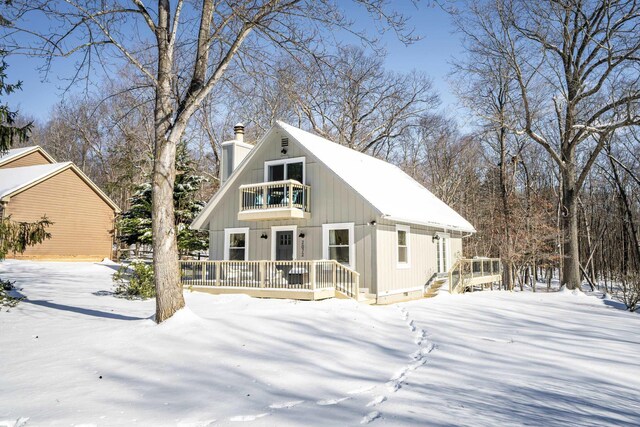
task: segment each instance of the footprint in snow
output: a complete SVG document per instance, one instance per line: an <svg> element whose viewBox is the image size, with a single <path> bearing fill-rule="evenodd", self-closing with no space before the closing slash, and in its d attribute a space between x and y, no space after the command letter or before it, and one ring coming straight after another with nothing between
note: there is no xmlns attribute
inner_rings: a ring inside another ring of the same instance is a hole
<svg viewBox="0 0 640 427"><path fill-rule="evenodd" d="M373 411L364 416L360 423L361 424L368 424L370 423L381 416L380 412L376 411Z"/></svg>
<svg viewBox="0 0 640 427"><path fill-rule="evenodd" d="M234 422L253 421L260 418L270 415L269 413L261 413L263 414L249 415L243 415L235 416L230 418L230 421Z"/></svg>
<svg viewBox="0 0 640 427"><path fill-rule="evenodd" d="M373 386L366 386L356 389L355 389L348 392L346 393L350 395L355 395L365 393L370 391L374 389L375 387L375 385L371 385Z"/></svg>
<svg viewBox="0 0 640 427"><path fill-rule="evenodd" d="M334 405L339 403L348 399L350 399L350 397L342 397L344 398L340 398L321 400L317 401L316 404L322 406Z"/></svg>
<svg viewBox="0 0 640 427"><path fill-rule="evenodd" d="M216 419L211 419L213 420L201 421L182 421L177 424L177 427L206 427L210 426L215 423Z"/></svg>
<svg viewBox="0 0 640 427"><path fill-rule="evenodd" d="M26 425L29 419L29 417L20 417L20 418L13 420L0 420L0 427L22 427Z"/></svg>
<svg viewBox="0 0 640 427"><path fill-rule="evenodd" d="M367 407L376 406L382 403L387 400L387 397L383 395L379 395L371 401L366 405Z"/></svg>
<svg viewBox="0 0 640 427"><path fill-rule="evenodd" d="M277 403L274 403L269 406L269 408L274 409L281 409L290 408L298 405L304 403L304 400L300 400L296 401L293 401Z"/></svg>

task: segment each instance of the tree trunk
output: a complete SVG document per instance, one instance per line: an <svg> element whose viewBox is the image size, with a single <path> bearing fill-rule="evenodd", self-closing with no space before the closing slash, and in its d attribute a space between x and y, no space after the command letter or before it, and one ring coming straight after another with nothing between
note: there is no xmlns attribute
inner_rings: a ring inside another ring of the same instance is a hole
<svg viewBox="0 0 640 427"><path fill-rule="evenodd" d="M561 285L566 285L568 289L580 289L581 277L579 259L578 216L578 207L575 150L570 150L564 157L566 164L565 168L561 168L562 178L562 213L563 249L564 259L562 273L562 280Z"/></svg>
<svg viewBox="0 0 640 427"><path fill-rule="evenodd" d="M169 11L168 1L160 1L156 35L158 42L158 77L154 113L155 141L154 165L152 185L152 219L154 278L156 290L156 322L160 323L185 306L179 274L179 266L173 195L175 179L175 161L177 141L171 137L171 121L174 113L171 100L171 77L172 67L168 45Z"/></svg>

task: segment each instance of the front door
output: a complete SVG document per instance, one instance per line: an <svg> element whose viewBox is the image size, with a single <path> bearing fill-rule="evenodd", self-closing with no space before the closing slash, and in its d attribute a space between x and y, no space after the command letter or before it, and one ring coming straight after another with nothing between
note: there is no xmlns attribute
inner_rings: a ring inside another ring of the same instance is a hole
<svg viewBox="0 0 640 427"><path fill-rule="evenodd" d="M284 231L276 231L276 260L293 260L293 231L289 230Z"/></svg>

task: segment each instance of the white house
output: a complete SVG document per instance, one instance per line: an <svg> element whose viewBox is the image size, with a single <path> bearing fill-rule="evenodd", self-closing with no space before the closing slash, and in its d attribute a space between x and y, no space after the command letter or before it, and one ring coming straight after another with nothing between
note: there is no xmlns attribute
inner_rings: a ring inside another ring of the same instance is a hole
<svg viewBox="0 0 640 427"><path fill-rule="evenodd" d="M422 296L426 282L439 273L445 274L462 251L463 238L475 232L474 227L460 215L396 166L340 145L279 121L254 146L243 141L243 127L236 125L235 140L223 144L221 175L222 186L190 226L194 229L208 230L210 235L210 260L221 261L194 273L193 266L185 266L182 277L189 276L187 284L207 286L210 292L236 292L240 289L252 295L312 299L334 296L335 290L353 297L353 285L358 287L355 293L383 303ZM350 284L336 284L336 278Z"/></svg>

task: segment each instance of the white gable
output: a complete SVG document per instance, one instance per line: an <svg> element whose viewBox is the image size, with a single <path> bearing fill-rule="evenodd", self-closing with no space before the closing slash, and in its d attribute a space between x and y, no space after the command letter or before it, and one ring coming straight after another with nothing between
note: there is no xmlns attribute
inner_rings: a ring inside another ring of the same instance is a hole
<svg viewBox="0 0 640 427"><path fill-rule="evenodd" d="M190 227L194 229L200 229L205 225L212 211L228 191L233 187L233 183L263 143L269 140L268 136L277 128L281 129L348 184L379 212L384 217L394 221L403 222L465 232L475 232L474 227L460 215L400 169L394 165L340 145L282 122L278 123L264 135L259 142L195 219Z"/></svg>
<svg viewBox="0 0 640 427"><path fill-rule="evenodd" d="M376 158L351 149L282 122L278 122L279 126L339 176L366 200L374 206L383 216L396 221L439 227L467 232L475 232L474 227L459 214L396 166Z"/></svg>

